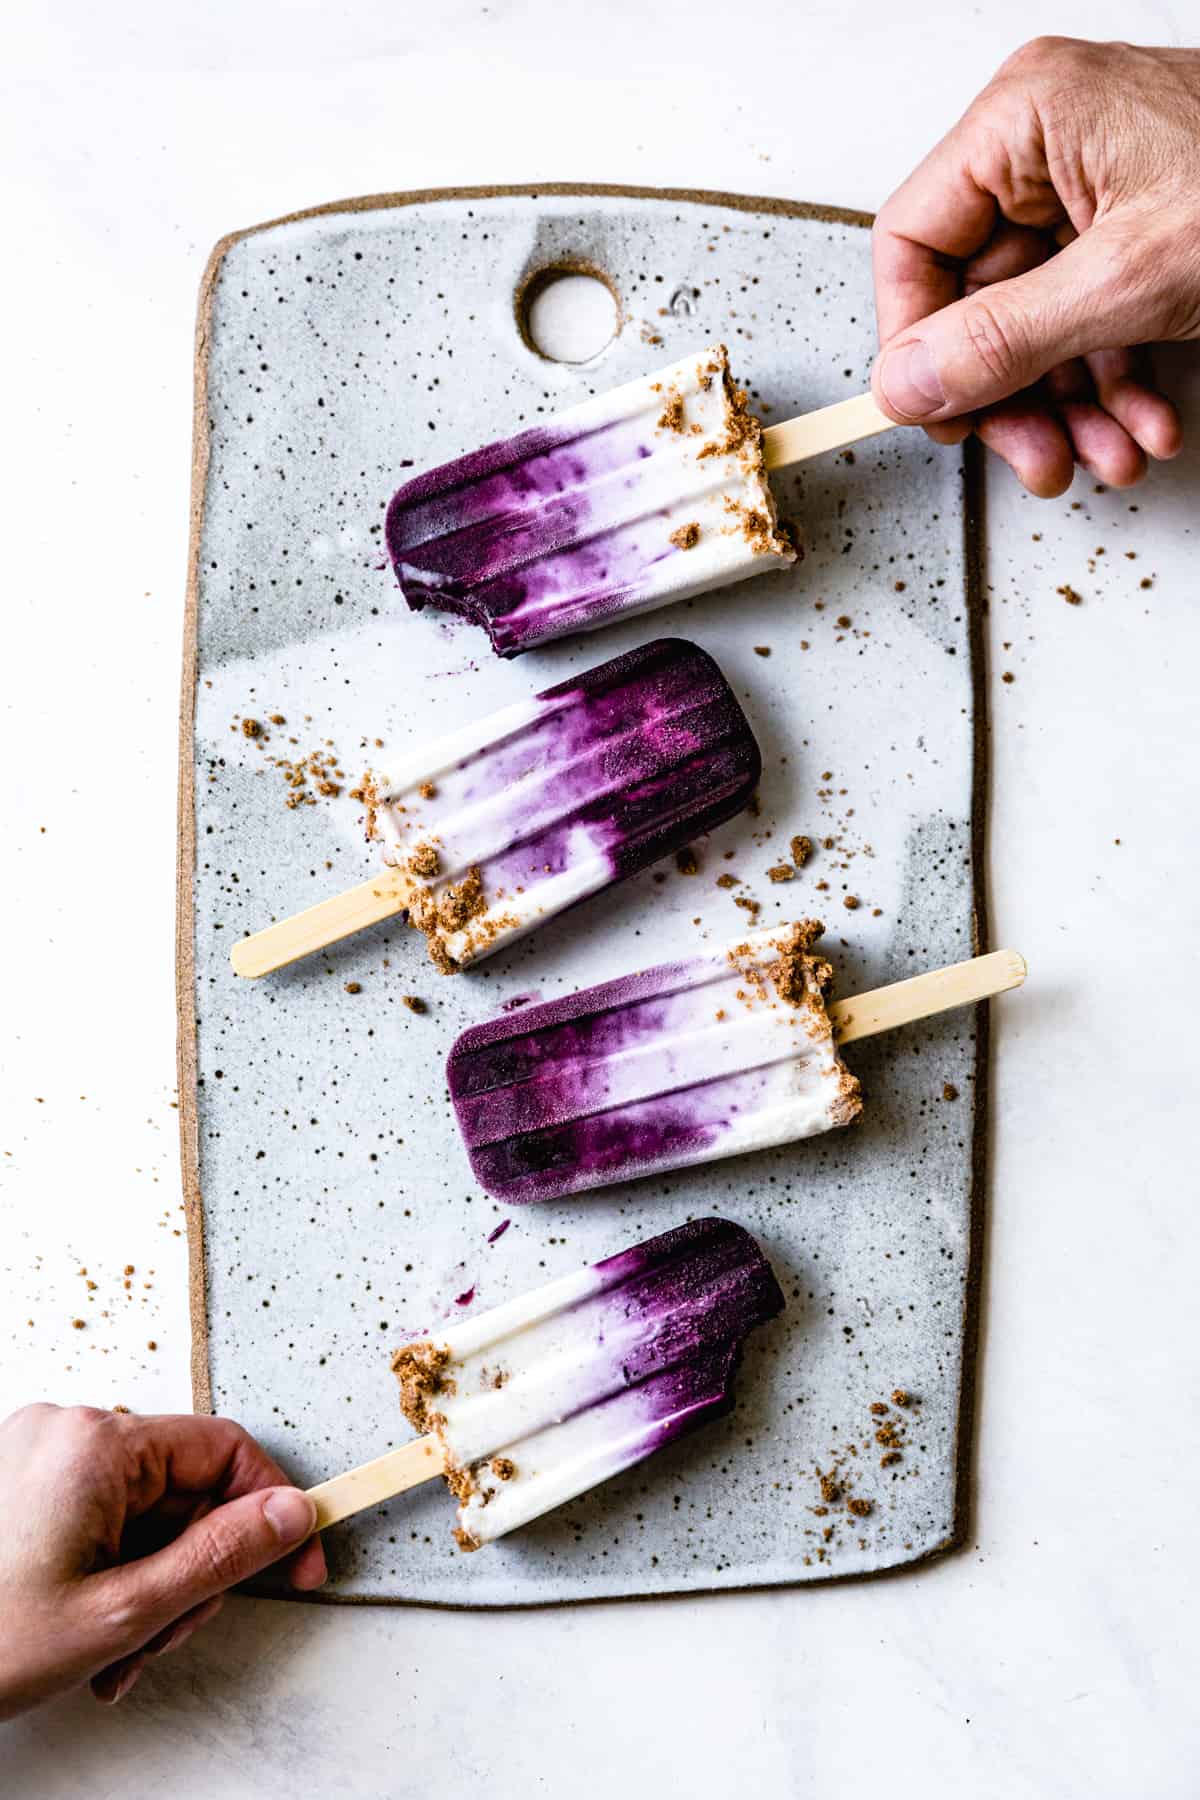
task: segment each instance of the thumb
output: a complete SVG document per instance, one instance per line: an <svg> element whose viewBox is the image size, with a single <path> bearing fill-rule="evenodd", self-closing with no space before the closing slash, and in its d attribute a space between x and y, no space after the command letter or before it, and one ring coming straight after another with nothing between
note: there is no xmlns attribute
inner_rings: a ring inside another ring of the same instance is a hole
<svg viewBox="0 0 1200 1800"><path fill-rule="evenodd" d="M226 1503L189 1526L178 1538L158 1552L90 1578L92 1604L97 1609L106 1662L130 1653L184 1613L267 1567L305 1540L316 1527L316 1504L299 1489L284 1486L263 1489Z"/></svg>
<svg viewBox="0 0 1200 1800"><path fill-rule="evenodd" d="M1029 386L1062 361L1098 350L1123 348L1162 337L1169 307L1164 291L1153 283L1166 275L1157 258L1147 259L1145 242L1134 255L1128 230L1108 221L1093 227L1041 266L1015 278L990 285L905 329L881 351L873 373L873 389L881 408L900 423L945 421L995 403Z"/></svg>

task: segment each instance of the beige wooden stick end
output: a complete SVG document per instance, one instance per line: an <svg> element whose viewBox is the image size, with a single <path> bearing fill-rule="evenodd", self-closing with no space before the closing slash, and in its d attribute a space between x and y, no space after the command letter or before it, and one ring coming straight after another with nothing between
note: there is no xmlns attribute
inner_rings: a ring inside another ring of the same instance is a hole
<svg viewBox="0 0 1200 1800"><path fill-rule="evenodd" d="M1025 960L1017 951L1004 949L859 995L832 1003L827 1010L839 1045L870 1036L958 1007L986 999L1023 984L1027 971Z"/></svg>
<svg viewBox="0 0 1200 1800"><path fill-rule="evenodd" d="M307 1490L317 1507L317 1531L356 1513L384 1502L442 1473L445 1467L445 1452L438 1438L430 1434L391 1451L380 1457Z"/></svg>
<svg viewBox="0 0 1200 1800"><path fill-rule="evenodd" d="M877 407L872 394L868 392L799 417L770 426L763 432L763 449L767 470L783 468L893 428L897 424Z"/></svg>
<svg viewBox="0 0 1200 1800"><path fill-rule="evenodd" d="M235 973L248 979L263 976L404 910L408 898L399 871L385 868L374 878L235 943L229 957Z"/></svg>

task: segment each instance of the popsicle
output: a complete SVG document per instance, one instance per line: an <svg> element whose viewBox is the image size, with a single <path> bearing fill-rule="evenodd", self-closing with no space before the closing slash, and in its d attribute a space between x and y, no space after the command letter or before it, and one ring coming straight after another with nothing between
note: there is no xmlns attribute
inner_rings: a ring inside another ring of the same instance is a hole
<svg viewBox="0 0 1200 1800"><path fill-rule="evenodd" d="M386 517L386 540L395 575L412 610L432 606L463 615L486 630L497 653L507 657L566 634L594 629L628 614L654 608L794 562L796 550L779 524L766 472L893 426L868 393L763 431L730 376L725 345L706 347L662 371L593 397L534 427L416 476L396 491Z"/></svg>
<svg viewBox="0 0 1200 1800"><path fill-rule="evenodd" d="M464 968L609 884L632 875L726 820L748 804L761 772L761 757L751 729L729 685L710 656L686 640L661 638L413 751L368 793L368 834L381 839L386 868L380 876L235 944L230 957L239 975L258 976L401 911L426 934L431 958L442 973Z"/></svg>
<svg viewBox="0 0 1200 1800"><path fill-rule="evenodd" d="M735 1223L711 1217L693 1221L401 1348L393 1359L403 1413L423 1437L313 1490L321 1527L442 1472L458 1501L456 1538L463 1550L475 1550L582 1493L733 1406L733 1381L747 1333L781 1312L785 1299L755 1238Z"/></svg>
<svg viewBox="0 0 1200 1800"><path fill-rule="evenodd" d="M1025 965L1016 952L997 952L832 1006L825 1004L833 975L828 963L810 953L823 928L810 920L756 931L731 946L614 980L468 1029L456 1040L447 1063L451 1097L475 1177L487 1192L509 1203L554 1199L603 1185L772 1146L850 1124L862 1111L859 1084L840 1058L839 1043L1003 991L1024 979Z"/></svg>

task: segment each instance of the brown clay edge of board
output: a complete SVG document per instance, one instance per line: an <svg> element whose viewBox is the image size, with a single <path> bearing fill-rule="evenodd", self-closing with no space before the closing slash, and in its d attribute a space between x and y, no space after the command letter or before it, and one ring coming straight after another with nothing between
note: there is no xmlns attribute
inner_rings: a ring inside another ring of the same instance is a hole
<svg viewBox="0 0 1200 1800"><path fill-rule="evenodd" d="M209 451L207 419L207 369L212 297L224 253L232 239L228 237L215 247L205 269L199 293L193 364L193 410L187 578L182 650L177 817L176 926L177 1082L180 1123L180 1155L187 1244L190 1333L190 1377L194 1412L213 1412L208 1354L204 1220L199 1178L197 1083L197 1020L195 998L194 919L195 808L194 735L197 670L197 607L199 563Z"/></svg>
<svg viewBox="0 0 1200 1800"><path fill-rule="evenodd" d="M210 254L200 286L194 359L194 393L188 569L185 605L179 745L176 965L181 1166L188 1248L192 1399L196 1412L213 1412L208 1350L203 1202L199 1186L193 883L195 844L193 743L197 668L198 573L209 450L207 422L207 364L213 295L225 255L238 241L279 225L339 213L391 209L434 201L524 197L608 197L679 202L869 228L874 215L846 208L706 190L551 182L416 190L358 197L299 210L223 236ZM949 1536L920 1555L877 1571L830 1576L812 1583L783 1582L714 1589L688 1589L658 1594L506 1603L483 1610L526 1611L557 1605L601 1604L623 1599L685 1599L704 1592L755 1592L765 1586L813 1588L899 1576L964 1544L971 1520L975 1407L986 1188L990 1148L988 1124L990 1036L987 1002L975 1008L976 1062L973 1104L969 1253L962 1309L963 1355L957 1416L953 1517ZM985 868L989 750L983 623L983 473L978 445L968 439L964 454L964 569L974 710L971 826L974 954L983 953L988 943ZM410 1605L457 1611L480 1610L474 1603L338 1595L321 1591L306 1595L252 1581L242 1591L271 1598L339 1605Z"/></svg>

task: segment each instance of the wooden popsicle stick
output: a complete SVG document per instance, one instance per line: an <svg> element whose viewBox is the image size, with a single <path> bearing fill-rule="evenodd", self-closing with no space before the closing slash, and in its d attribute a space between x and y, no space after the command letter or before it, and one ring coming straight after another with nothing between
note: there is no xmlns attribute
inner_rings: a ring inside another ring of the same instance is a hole
<svg viewBox="0 0 1200 1800"><path fill-rule="evenodd" d="M896 427L896 423L878 409L872 394L868 392L802 416L767 427L762 435L765 463L768 470L782 468Z"/></svg>
<svg viewBox="0 0 1200 1800"><path fill-rule="evenodd" d="M383 1502L442 1473L445 1466L445 1451L436 1436L430 1434L403 1445L363 1465L341 1474L307 1490L317 1507L317 1530L322 1529L358 1512Z"/></svg>
<svg viewBox="0 0 1200 1800"><path fill-rule="evenodd" d="M876 1034L1005 992L1022 984L1028 971L1023 957L1014 950L1000 950L830 1004L827 1010L839 1045Z"/></svg>
<svg viewBox="0 0 1200 1800"><path fill-rule="evenodd" d="M287 919L278 922L235 943L229 957L236 974L253 979L269 973L371 925L376 924L403 911L408 899L396 870L384 869L375 877Z"/></svg>

